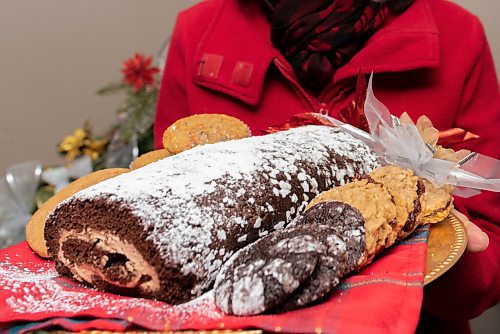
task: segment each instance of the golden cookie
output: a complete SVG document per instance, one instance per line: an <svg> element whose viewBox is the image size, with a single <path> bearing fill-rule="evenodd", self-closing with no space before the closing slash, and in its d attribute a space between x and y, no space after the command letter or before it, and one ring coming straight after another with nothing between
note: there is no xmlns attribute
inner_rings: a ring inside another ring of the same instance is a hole
<svg viewBox="0 0 500 334"><path fill-rule="evenodd" d="M29 245L39 256L48 258L49 257L44 236L44 232L45 222L48 216L55 208L62 201L79 191L105 180L127 172L129 171L129 169L121 168L111 168L94 172L80 178L66 186L46 201L33 215L26 227L26 238Z"/></svg>
<svg viewBox="0 0 500 334"><path fill-rule="evenodd" d="M452 195L453 187L449 185L446 185L438 187L426 179L421 179L425 187L425 191L422 197L422 223L436 223L441 221L448 216L453 208L453 197Z"/></svg>
<svg viewBox="0 0 500 334"><path fill-rule="evenodd" d="M334 188L328 191L321 193L310 202L306 210L321 202L333 200L348 204L358 209L365 220L366 234L366 250L368 261L383 248L390 246L388 239L392 239L391 234L393 233L391 225L396 220L396 206L389 191L382 184L371 181L367 179L362 179L347 184L340 187Z"/></svg>
<svg viewBox="0 0 500 334"><path fill-rule="evenodd" d="M132 170L140 168L145 166L151 163L173 155L171 152L166 149L158 149L160 150L156 150L145 153L140 156L131 163L130 167Z"/></svg>
<svg viewBox="0 0 500 334"><path fill-rule="evenodd" d="M164 148L173 153L173 155L200 145L214 143L225 141L245 138L251 135L249 127L244 123L238 119L233 117L221 114L199 114L179 119L166 129L163 135L163 144Z"/></svg>
<svg viewBox="0 0 500 334"><path fill-rule="evenodd" d="M397 223L393 227L395 233L393 237L403 238L410 234L419 223L421 216L421 206L419 192L419 178L413 174L413 171L395 166L385 166L376 169L370 173L370 177L374 180L384 185L391 194L396 205L396 217Z"/></svg>

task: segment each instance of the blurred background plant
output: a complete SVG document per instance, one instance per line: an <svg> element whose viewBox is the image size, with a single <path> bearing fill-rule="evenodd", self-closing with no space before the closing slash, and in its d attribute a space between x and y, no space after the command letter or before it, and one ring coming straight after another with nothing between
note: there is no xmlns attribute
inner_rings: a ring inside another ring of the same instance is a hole
<svg viewBox="0 0 500 334"><path fill-rule="evenodd" d="M118 123L110 131L107 138L108 142L106 149L100 160L96 162L96 169L116 167L127 167L138 155L153 150L153 127L155 111L159 87L159 77L160 69L153 64L153 57L137 53L132 57L124 61L122 67L123 79L119 82L110 84L98 90L97 94L104 96L121 93L125 96L124 100L117 109Z"/></svg>
<svg viewBox="0 0 500 334"><path fill-rule="evenodd" d="M64 156L66 161L64 166L46 168L42 173L41 178L42 183L37 191L36 202L38 207L51 196L70 182L93 171L105 168L126 167L139 155L153 150L153 125L160 80L159 76L160 70L153 62L153 56L146 56L137 52L134 56L123 61L121 71L123 76L119 82L113 82L99 89L96 94L103 96L122 94L124 98L117 108L117 123L112 126L104 136L97 136L93 134L90 122L86 122L84 126L75 130L72 134L65 137L58 145L57 149L60 154Z"/></svg>
<svg viewBox="0 0 500 334"><path fill-rule="evenodd" d="M24 228L32 213L54 194L79 177L100 169L118 167L129 167L130 163L141 154L153 150L153 126L160 81L160 73L165 61L164 59L168 43L168 38L164 44L155 65L153 57L138 53L123 61L121 70L122 76L120 81L111 83L98 90L97 94L103 96L122 94L124 98L117 108L117 122L102 136L94 135L90 121L62 139L57 145L57 150L65 159L64 165L43 168L39 161L29 161L13 165L8 168L4 179L0 179L0 249L17 243L24 240Z"/></svg>

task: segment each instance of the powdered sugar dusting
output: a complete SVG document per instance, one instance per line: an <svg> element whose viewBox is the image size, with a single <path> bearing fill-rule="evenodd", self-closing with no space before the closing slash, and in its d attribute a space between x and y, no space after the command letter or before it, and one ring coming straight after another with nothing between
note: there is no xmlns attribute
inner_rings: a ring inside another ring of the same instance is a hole
<svg viewBox="0 0 500 334"><path fill-rule="evenodd" d="M213 320L221 319L222 315L215 307L213 291L211 291L188 303L175 306L152 300L120 296L97 291L59 277L51 262L37 268L24 268L12 263L7 259L0 263L0 289L9 291L6 299L0 302L4 315L10 320L23 319L28 315L42 314L47 317L47 312L51 312L55 315L61 312L69 316L86 314L98 317L109 317L125 319L135 323L145 325L149 328L164 329L166 324L174 322L179 326L187 320L198 317ZM140 314L140 317L134 318L133 314Z"/></svg>
<svg viewBox="0 0 500 334"><path fill-rule="evenodd" d="M311 195L321 192L316 177L326 178L326 186L345 183L348 177L358 173L367 173L377 166L376 157L366 145L349 135L330 127L318 126L306 126L270 135L201 146L100 183L79 193L62 203L60 207L77 200L90 200L103 197L108 201L116 201L131 208L140 220L149 240L154 243L166 264L179 265L183 274L193 274L199 279L191 292L193 296L197 296L210 287L223 261L233 254L234 250L226 247L222 258L218 250L210 247L215 244L223 245L230 237L249 243L275 229L283 228L305 209L311 197L305 194L296 194L291 184L297 174L303 191ZM265 226L258 219L275 212L276 208L268 202L261 202L249 189L260 192L261 196L274 196L291 205L282 218L273 226ZM258 215L245 214L249 203L255 203L256 208L260 208ZM349 168L331 163L333 154L344 160ZM247 238L254 229L259 230ZM223 199L215 196L223 193ZM237 211L233 208L246 208Z"/></svg>
<svg viewBox="0 0 500 334"><path fill-rule="evenodd" d="M234 290L232 298L232 312L238 315L242 315L255 312L259 313L265 310L264 284L261 278L254 275L245 276L234 282ZM250 264L249 271L253 269Z"/></svg>
<svg viewBox="0 0 500 334"><path fill-rule="evenodd" d="M274 277L287 293L294 291L301 284L294 276L293 271L292 264L283 260L279 258L276 258L264 268L264 275L266 275Z"/></svg>

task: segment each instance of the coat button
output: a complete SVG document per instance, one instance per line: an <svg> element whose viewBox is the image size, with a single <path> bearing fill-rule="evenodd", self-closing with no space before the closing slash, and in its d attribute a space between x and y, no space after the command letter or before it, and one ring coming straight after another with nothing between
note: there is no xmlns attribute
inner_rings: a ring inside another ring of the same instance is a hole
<svg viewBox="0 0 500 334"><path fill-rule="evenodd" d="M224 58L223 56L214 54L203 54L201 59L199 63L198 75L206 78L217 79L219 75L222 65Z"/></svg>
<svg viewBox="0 0 500 334"><path fill-rule="evenodd" d="M253 64L241 61L238 61L233 71L232 78L232 84L247 87L250 83L254 67Z"/></svg>

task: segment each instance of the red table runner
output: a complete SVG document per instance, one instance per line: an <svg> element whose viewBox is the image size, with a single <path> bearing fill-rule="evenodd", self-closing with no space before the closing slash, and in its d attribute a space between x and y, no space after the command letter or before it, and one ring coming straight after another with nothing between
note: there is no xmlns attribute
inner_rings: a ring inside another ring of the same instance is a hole
<svg viewBox="0 0 500 334"><path fill-rule="evenodd" d="M213 294L209 292L195 300L185 304L173 306L158 301L120 296L95 290L58 276L52 261L38 258L24 242L20 244L0 251L0 332L9 333L32 329L34 322L41 321L37 328L57 324L70 330L90 328L105 329L113 328L124 329L132 325L140 326L150 330L223 329L259 328L269 331L301 333L414 333L417 324L422 300L426 245L429 228L425 227L415 232L410 239L386 251L380 258L360 272L348 278L341 283L331 297L316 305L281 314L244 317L224 316L214 305ZM78 318L74 322L67 318Z"/></svg>

